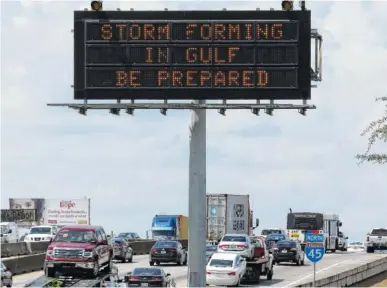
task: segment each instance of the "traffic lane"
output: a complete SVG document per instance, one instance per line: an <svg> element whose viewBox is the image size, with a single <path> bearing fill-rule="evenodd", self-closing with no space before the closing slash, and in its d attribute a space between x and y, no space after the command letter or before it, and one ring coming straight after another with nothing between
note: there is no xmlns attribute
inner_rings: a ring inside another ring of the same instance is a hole
<svg viewBox="0 0 387 288"><path fill-rule="evenodd" d="M133 258L133 262L131 263L120 263L116 261L114 261L118 269L120 274L129 272L132 269L137 266L143 267L144 265L145 267L149 266L149 255L134 255ZM18 287L24 286L26 284L31 282L44 274L43 271L35 271L37 272L32 272L24 274L19 275L15 275L13 278L13 286Z"/></svg>
<svg viewBox="0 0 387 288"><path fill-rule="evenodd" d="M380 256L376 256L363 253L356 253L340 252L338 253L333 253L325 254L323 259L316 264L316 279L324 278L348 269L354 268L376 259L380 258ZM261 285L279 287L292 287L299 284L313 280L313 263L306 259L305 260L305 266L298 266L290 264L278 265L274 266L274 271L273 282L269 281L262 281Z"/></svg>
<svg viewBox="0 0 387 288"><path fill-rule="evenodd" d="M261 276L261 281L259 286L284 287L293 287L302 283L310 281L313 279L313 263L306 259L305 260L305 266L297 266L294 264L283 264L274 266L274 273L272 281L266 280L266 276ZM323 259L316 264L316 279L322 278L337 272L337 267L347 267L351 263L355 262L354 266L362 265L355 259L361 259L364 261L369 261L367 254L353 253L340 252L336 253L325 254ZM240 286L249 287L256 286L258 285L242 285Z"/></svg>

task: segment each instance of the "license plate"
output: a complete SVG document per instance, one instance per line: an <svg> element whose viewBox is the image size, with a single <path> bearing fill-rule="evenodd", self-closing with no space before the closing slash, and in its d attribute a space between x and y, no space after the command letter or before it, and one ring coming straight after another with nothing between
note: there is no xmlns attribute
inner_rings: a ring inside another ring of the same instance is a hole
<svg viewBox="0 0 387 288"><path fill-rule="evenodd" d="M148 283L141 283L141 286L144 287L148 287Z"/></svg>
<svg viewBox="0 0 387 288"><path fill-rule="evenodd" d="M299 234L291 234L291 237L298 238L299 236Z"/></svg>
<svg viewBox="0 0 387 288"><path fill-rule="evenodd" d="M284 253L287 253L287 250L283 250L280 252Z"/></svg>
<svg viewBox="0 0 387 288"><path fill-rule="evenodd" d="M166 251L161 251L161 254L166 254ZM148 283L143 283L146 284Z"/></svg>
<svg viewBox="0 0 387 288"><path fill-rule="evenodd" d="M236 245L231 245L228 247L232 248L236 248Z"/></svg>

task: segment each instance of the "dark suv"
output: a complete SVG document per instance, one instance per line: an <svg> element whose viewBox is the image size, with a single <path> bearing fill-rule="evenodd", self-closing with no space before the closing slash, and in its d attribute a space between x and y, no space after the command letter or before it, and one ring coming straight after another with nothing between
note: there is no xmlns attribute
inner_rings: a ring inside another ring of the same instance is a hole
<svg viewBox="0 0 387 288"><path fill-rule="evenodd" d="M305 257L304 252L301 247L301 245L297 242L289 240L284 240L277 242L276 246L272 249L273 253L274 261L272 261L276 263L287 262L296 263L297 266L302 265L304 265L304 261Z"/></svg>
<svg viewBox="0 0 387 288"><path fill-rule="evenodd" d="M187 265L187 256L188 256L187 252L186 247L183 247L181 243L177 241L157 241L153 246L150 253L149 258L149 263L152 267L155 262L158 266L161 263L169 263L174 262L180 265Z"/></svg>
<svg viewBox="0 0 387 288"><path fill-rule="evenodd" d="M104 229L99 226L80 225L78 226L66 226L60 229L48 247L44 264L44 269L46 277L54 277L57 271L64 272L69 276L76 272L86 272L90 274L94 277L98 276L100 270L103 269L110 273L113 263L113 248L108 242Z"/></svg>

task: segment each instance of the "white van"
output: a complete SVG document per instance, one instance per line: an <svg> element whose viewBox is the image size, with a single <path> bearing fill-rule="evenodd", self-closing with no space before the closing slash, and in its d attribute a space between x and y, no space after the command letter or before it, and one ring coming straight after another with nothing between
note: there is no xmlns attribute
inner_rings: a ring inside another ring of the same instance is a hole
<svg viewBox="0 0 387 288"><path fill-rule="evenodd" d="M15 243L19 241L19 236L17 224L14 222L1 222L0 225L1 233L0 235L1 239L1 243Z"/></svg>

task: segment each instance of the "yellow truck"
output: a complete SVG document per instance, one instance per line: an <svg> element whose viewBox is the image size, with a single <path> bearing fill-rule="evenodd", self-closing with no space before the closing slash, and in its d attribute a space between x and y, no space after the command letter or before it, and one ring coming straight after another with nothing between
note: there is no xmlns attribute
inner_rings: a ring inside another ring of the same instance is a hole
<svg viewBox="0 0 387 288"><path fill-rule="evenodd" d="M188 217L183 215L155 215L152 221L152 240L166 240L168 239L173 240L188 240Z"/></svg>

